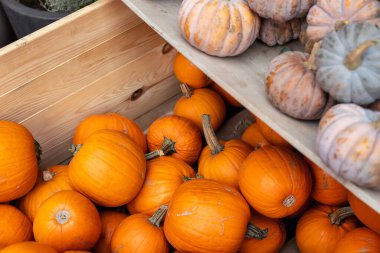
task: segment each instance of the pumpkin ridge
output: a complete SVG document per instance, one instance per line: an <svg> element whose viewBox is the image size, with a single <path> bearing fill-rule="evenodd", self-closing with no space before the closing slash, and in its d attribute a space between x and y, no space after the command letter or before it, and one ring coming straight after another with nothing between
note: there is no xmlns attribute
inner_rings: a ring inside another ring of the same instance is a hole
<svg viewBox="0 0 380 253"><path fill-rule="evenodd" d="M378 142L380 138L379 139L380 135L380 131L378 131L375 137L375 140L378 140L374 142L370 151L371 152L368 152L369 155L368 156L370 156L372 154L376 147L376 142ZM358 174L366 167L369 162L369 160L367 156L367 159L365 159L366 161L363 165L359 170L357 174ZM380 124L380 122L377 123ZM379 126L380 128L380 125Z"/></svg>
<svg viewBox="0 0 380 253"><path fill-rule="evenodd" d="M238 18L240 21L240 25L242 28L243 31L244 29L244 25L240 9L239 10L239 5L236 5L234 1L233 3L229 4L234 8L237 9L236 13L238 14ZM244 41L244 40L243 36L245 35L245 33L242 34L244 35L240 37L239 38L239 42L235 44L237 45L235 47L232 51L234 55L240 48L243 44L240 42ZM231 16L232 8L229 8L230 16L230 20L232 16L232 14ZM223 47L227 46L225 45L227 44L223 43ZM228 33L227 32L226 39L228 35ZM224 43L226 40L225 38Z"/></svg>
<svg viewBox="0 0 380 253"><path fill-rule="evenodd" d="M208 29L206 36L205 36L202 44L200 44L200 47L203 49L201 50L205 50L207 49L206 47L210 38L210 34L212 29ZM223 6L221 6L224 1L218 1L217 7L214 10L213 14L211 16L212 21L210 22L214 22L213 21L216 16L216 12L217 13L221 10ZM197 27L199 25L200 19L198 19ZM205 6L207 6L206 4Z"/></svg>

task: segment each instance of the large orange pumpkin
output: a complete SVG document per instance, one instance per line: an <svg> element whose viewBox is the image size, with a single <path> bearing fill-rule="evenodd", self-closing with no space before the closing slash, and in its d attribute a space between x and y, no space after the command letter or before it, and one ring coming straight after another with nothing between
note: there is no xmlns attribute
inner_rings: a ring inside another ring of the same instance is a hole
<svg viewBox="0 0 380 253"><path fill-rule="evenodd" d="M49 245L60 252L67 250L89 250L94 246L100 236L101 228L101 224L98 212L93 203L82 195L72 190L68 190L58 192L44 202L38 210L34 220L33 227L34 236L36 241L42 243Z"/></svg>
<svg viewBox="0 0 380 253"><path fill-rule="evenodd" d="M85 195L99 205L111 207L120 206L128 203L135 197L143 184L145 176L146 167L146 163L144 155L141 149L125 134L121 132L113 130L99 130L89 137L71 161L69 165L69 178L73 188Z"/></svg>
<svg viewBox="0 0 380 253"><path fill-rule="evenodd" d="M250 146L241 140L237 139L233 139L228 141L218 141L218 140L212 128L210 121L210 115L203 114L202 117L204 134L208 145L203 150L199 158L198 169L198 173L205 178L217 181L239 189L238 178L238 174L241 166L245 158L249 155L252 150Z"/></svg>
<svg viewBox="0 0 380 253"><path fill-rule="evenodd" d="M244 238L249 220L250 216L249 206L239 192L233 188L215 181L204 179L196 179L183 183L174 194L170 202L168 212L164 224L164 231L168 240L173 247L179 251L184 252L213 253L226 253L237 252Z"/></svg>
<svg viewBox="0 0 380 253"><path fill-rule="evenodd" d="M235 107L243 107L235 98L228 93L219 85L214 82L213 82L211 86L213 90L214 90L229 104Z"/></svg>
<svg viewBox="0 0 380 253"><path fill-rule="evenodd" d="M267 141L273 145L280 146L288 147L292 147L285 139L272 129L260 119L256 117L256 121L259 128L262 134Z"/></svg>
<svg viewBox="0 0 380 253"><path fill-rule="evenodd" d="M82 121L80 123L75 130L73 141L73 145L83 144L89 136L98 130L105 129L116 130L124 133L128 135L131 139L135 141L138 146L142 149L144 153L147 151L147 146L145 137L139 126L133 121L128 118L116 113L107 113L105 114L97 114L89 116Z"/></svg>
<svg viewBox="0 0 380 253"><path fill-rule="evenodd" d="M187 180L195 177L195 172L188 164L181 160L173 157L160 157L155 159L154 159L147 162L147 175L143 186L135 199L128 204L128 209L131 214L141 213L150 216L154 214L154 213L161 205L168 204L173 194L178 187Z"/></svg>
<svg viewBox="0 0 380 253"><path fill-rule="evenodd" d="M361 252L372 253L376 253L380 252L380 235L367 228L361 227L363 228L357 228L348 232L337 244L334 253L356 253Z"/></svg>
<svg viewBox="0 0 380 253"><path fill-rule="evenodd" d="M31 192L30 192L20 200L19 208L26 214L32 222L38 209L44 201L50 197L57 192L64 190L71 190L72 188L70 184L67 170L68 166L66 165L56 165L58 166L53 166L43 171L43 180L36 185Z"/></svg>
<svg viewBox="0 0 380 253"><path fill-rule="evenodd" d="M100 237L97 243L93 249L92 251L95 253L111 253L111 240L114 233L114 232L119 225L127 216L126 214L114 211L104 211L100 213L101 225L102 229Z"/></svg>
<svg viewBox="0 0 380 253"><path fill-rule="evenodd" d="M6 204L0 204L0 250L3 248L18 242L27 241L32 239L32 224L25 215L16 208L10 205Z"/></svg>
<svg viewBox="0 0 380 253"><path fill-rule="evenodd" d="M111 243L112 253L165 253L169 252L169 246L167 242L163 231L161 227L161 223L167 211L167 206L165 205L159 208L151 218L143 214L135 214L128 217L122 221L115 231Z"/></svg>
<svg viewBox="0 0 380 253"><path fill-rule="evenodd" d="M202 140L201 133L198 127L188 119L174 115L165 116L158 119L151 124L148 130L147 139L149 149L152 153L146 155L147 159L151 159L158 156L162 156L166 154L172 154L172 156L183 160L191 165L196 162L200 153L202 146Z"/></svg>
<svg viewBox="0 0 380 253"><path fill-rule="evenodd" d="M26 242L22 242L10 245L2 250L0 250L1 253L58 253L55 249L45 244L43 244L36 242L28 241Z"/></svg>
<svg viewBox="0 0 380 253"><path fill-rule="evenodd" d="M31 190L36 182L38 171L37 166L38 168L35 146L35 142L32 135L26 128L19 124L12 122L4 121L0 121L0 151L0 202L7 202L21 197Z"/></svg>
<svg viewBox="0 0 380 253"><path fill-rule="evenodd" d="M273 218L282 218L296 213L304 204L307 201L311 191L312 183L311 176L306 163L301 156L286 148L267 145L251 153L244 161L240 170L239 179L240 190L246 199L255 210L268 217Z"/></svg>
<svg viewBox="0 0 380 253"><path fill-rule="evenodd" d="M353 216L353 212L349 207L341 208L321 205L312 208L305 212L305 213L298 222L296 230L296 239L298 247L302 253L322 253L333 252L339 240L344 237L347 233L357 227L358 225L357 219Z"/></svg>

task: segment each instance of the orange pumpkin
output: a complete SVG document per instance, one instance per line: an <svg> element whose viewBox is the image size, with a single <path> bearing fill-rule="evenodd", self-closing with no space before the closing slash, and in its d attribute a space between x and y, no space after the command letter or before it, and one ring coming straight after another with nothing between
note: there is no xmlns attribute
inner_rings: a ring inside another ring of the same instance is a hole
<svg viewBox="0 0 380 253"><path fill-rule="evenodd" d="M307 201L310 194L312 185L311 176L306 163L301 156L286 148L267 145L251 153L244 161L241 168L239 176L239 185L242 193L250 205L263 215L272 218L282 218L296 213L304 204Z"/></svg>
<svg viewBox="0 0 380 253"><path fill-rule="evenodd" d="M255 122L254 121L243 133L241 139L245 142L252 146L255 149L259 148L265 145L269 145L270 144L265 138L261 132L261 131L257 123Z"/></svg>
<svg viewBox="0 0 380 253"><path fill-rule="evenodd" d="M148 160L158 156L161 156L167 154L172 154L173 157L181 159L191 165L195 163L197 160L202 147L202 140L201 133L197 126L188 119L174 115L165 116L158 119L151 124L148 130L147 139L149 150L153 153L145 155Z"/></svg>
<svg viewBox="0 0 380 253"><path fill-rule="evenodd" d="M38 169L35 146L35 142L32 135L26 128L19 124L12 122L4 121L0 121L0 138L1 142L0 147L0 202L7 202L21 197L30 191L33 187L37 179Z"/></svg>
<svg viewBox="0 0 380 253"><path fill-rule="evenodd" d="M371 229L379 234L380 234L380 214L375 211L370 207L350 192L348 192L348 201L357 218L364 224Z"/></svg>
<svg viewBox="0 0 380 253"><path fill-rule="evenodd" d="M352 211L349 207L342 208L320 205L322 206L317 206L310 209L304 214L298 222L296 229L296 239L298 247L302 253L320 252L322 253L329 252L333 252L339 240L344 237L347 233L357 227L358 223Z"/></svg>
<svg viewBox="0 0 380 253"><path fill-rule="evenodd" d="M211 122L214 129L217 130L222 124L226 116L226 109L222 98L215 92L209 89L196 89L192 91L190 89L186 84L181 84L183 95L176 103L173 111L174 115L177 115L188 119L198 126L198 128L202 130L202 122L201 118L202 114L209 114L213 120Z"/></svg>
<svg viewBox="0 0 380 253"><path fill-rule="evenodd" d="M198 167L198 173L205 178L217 181L239 189L238 178L238 174L244 159L251 153L252 149L249 145L238 139L233 139L225 142L218 140L212 128L209 115L202 115L204 133L208 146L205 147L200 155Z"/></svg>
<svg viewBox="0 0 380 253"><path fill-rule="evenodd" d="M167 206L161 206L151 218L143 214L135 214L124 219L114 232L111 243L112 252L123 253L128 253L132 252L137 253L165 253L169 252L169 246L165 238L164 232L160 226L163 219L167 211Z"/></svg>
<svg viewBox="0 0 380 253"><path fill-rule="evenodd" d="M70 251L72 250L63 252L64 253L92 253L88 251Z"/></svg>
<svg viewBox="0 0 380 253"><path fill-rule="evenodd" d="M144 153L147 152L147 146L145 137L139 126L133 121L128 118L116 113L112 113L101 114L97 114L89 116L82 121L80 123L75 130L73 140L73 144L76 145L83 144L89 136L98 130L105 129L116 130L124 133L128 135L131 139L135 141L137 145L141 148Z"/></svg>
<svg viewBox="0 0 380 253"><path fill-rule="evenodd" d="M60 252L67 250L89 250L94 246L100 236L101 228L101 224L98 212L93 203L82 195L72 190L68 190L58 192L45 201L38 210L34 220L33 227L34 236L36 241L42 243L49 245Z"/></svg>
<svg viewBox="0 0 380 253"><path fill-rule="evenodd" d="M286 140L273 130L260 119L256 117L256 121L261 132L264 137L267 141L273 145L280 146L288 147L290 148L292 147Z"/></svg>
<svg viewBox="0 0 380 253"><path fill-rule="evenodd" d="M213 253L224 253L237 252L244 238L249 220L250 216L249 206L239 192L235 189L218 182L205 179L196 179L183 183L174 194L170 202L168 212L165 219L164 228L165 236L173 247L179 251L184 252Z"/></svg>
<svg viewBox="0 0 380 253"><path fill-rule="evenodd" d="M28 241L26 242L22 242L10 245L2 250L0 250L1 253L58 253L56 250L51 247L47 245L36 242Z"/></svg>
<svg viewBox="0 0 380 253"><path fill-rule="evenodd" d="M213 90L217 92L224 100L225 101L229 104L235 107L243 107L235 98L228 93L220 86L214 82L213 82L211 86Z"/></svg>
<svg viewBox="0 0 380 253"><path fill-rule="evenodd" d="M129 202L135 197L142 186L144 181L146 168L146 163L144 155L141 149L125 134L119 131L103 129L96 132L89 137L71 161L69 165L68 175L73 188L85 195L99 205L111 207L120 206Z"/></svg>
<svg viewBox="0 0 380 253"><path fill-rule="evenodd" d="M50 197L57 192L64 190L73 190L70 184L67 170L68 166L64 165L56 165L58 166L53 166L43 171L43 180L36 185L31 192L30 192L20 200L19 208L26 214L32 222L38 209L44 201Z"/></svg>
<svg viewBox="0 0 380 253"><path fill-rule="evenodd" d="M93 249L93 253L111 253L111 240L114 233L114 232L119 225L127 216L126 214L114 211L104 211L100 213L101 225L102 229L100 237L97 243Z"/></svg>
<svg viewBox="0 0 380 253"><path fill-rule="evenodd" d="M127 207L131 214L141 213L150 216L162 205L168 204L175 190L184 182L190 178L195 178L195 172L188 164L181 160L173 157L160 157L155 159L154 159L147 162L147 175L143 186L135 199L130 202Z"/></svg>
<svg viewBox="0 0 380 253"><path fill-rule="evenodd" d="M249 253L253 252L258 253L276 253L280 251L284 244L286 239L286 232L284 223L280 220L271 219L261 215L257 214L253 214L250 221L250 226L252 226L252 231L256 236L252 238L246 238L243 242L240 248L239 253Z"/></svg>
<svg viewBox="0 0 380 253"><path fill-rule="evenodd" d="M334 253L354 253L361 252L372 253L376 253L380 252L380 235L367 228L361 227L363 228L357 228L348 232L337 244Z"/></svg>
<svg viewBox="0 0 380 253"><path fill-rule="evenodd" d="M0 250L3 248L18 242L27 241L32 239L32 224L25 215L16 208L10 205L6 204L0 204Z"/></svg>

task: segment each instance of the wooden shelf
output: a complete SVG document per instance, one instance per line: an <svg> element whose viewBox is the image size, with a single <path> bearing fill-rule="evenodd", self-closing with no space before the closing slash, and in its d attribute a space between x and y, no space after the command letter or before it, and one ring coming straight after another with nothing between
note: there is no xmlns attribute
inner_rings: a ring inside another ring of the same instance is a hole
<svg viewBox="0 0 380 253"><path fill-rule="evenodd" d="M182 37L179 30L177 13L182 1L176 0L123 0L124 3L169 43L190 60L235 98L250 111L260 118L283 137L304 155L324 169L358 197L365 202L380 214L380 192L360 188L336 176L332 172L320 159L316 153L315 148L315 139L318 126L318 122L308 122L295 120L281 113L272 106L267 99L265 93L264 77L269 63L275 56L279 54L282 47L275 47L271 48L264 45L259 42L255 42L251 48L241 56L229 58L220 58L209 56L197 50L188 44ZM301 49L297 41L286 45L293 49Z"/></svg>

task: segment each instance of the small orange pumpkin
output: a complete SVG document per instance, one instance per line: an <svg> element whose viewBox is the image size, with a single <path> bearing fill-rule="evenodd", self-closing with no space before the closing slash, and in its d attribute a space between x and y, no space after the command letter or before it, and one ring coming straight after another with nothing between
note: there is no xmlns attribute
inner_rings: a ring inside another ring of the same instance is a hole
<svg viewBox="0 0 380 253"><path fill-rule="evenodd" d="M13 244L7 247L2 250L0 250L1 253L58 253L55 249L45 244L40 243L36 242L29 241L25 242L22 242Z"/></svg>
<svg viewBox="0 0 380 253"><path fill-rule="evenodd" d="M337 244L334 253L354 253L361 252L372 253L376 253L380 252L380 235L367 228L361 227L363 228L357 228L348 232Z"/></svg>
<svg viewBox="0 0 380 253"><path fill-rule="evenodd" d="M193 88L202 88L208 86L209 82L209 78L197 67L180 53L178 52L174 59L173 67L174 73L176 77L180 82L185 83L189 86Z"/></svg>
<svg viewBox="0 0 380 253"><path fill-rule="evenodd" d="M235 107L243 107L235 98L228 93L220 86L214 82L211 85L212 89L218 93L227 103Z"/></svg>
<svg viewBox="0 0 380 253"><path fill-rule="evenodd" d="M257 122L253 122L243 133L241 139L253 147L254 149L259 148L265 145L269 145L270 144L265 138L261 132Z"/></svg>
<svg viewBox="0 0 380 253"><path fill-rule="evenodd" d="M273 145L280 146L288 147L291 148L292 146L281 136L272 129L267 125L260 119L256 117L256 121L261 132L264 137L267 141Z"/></svg>

